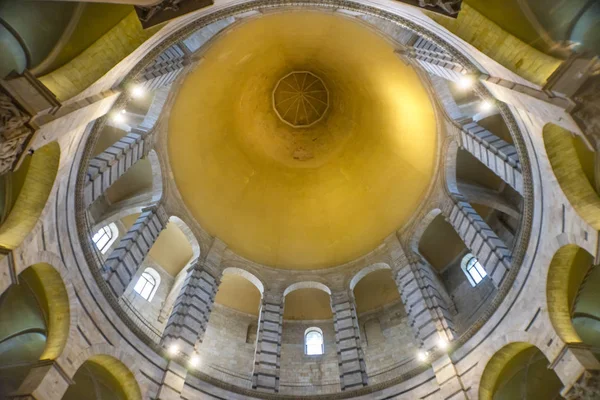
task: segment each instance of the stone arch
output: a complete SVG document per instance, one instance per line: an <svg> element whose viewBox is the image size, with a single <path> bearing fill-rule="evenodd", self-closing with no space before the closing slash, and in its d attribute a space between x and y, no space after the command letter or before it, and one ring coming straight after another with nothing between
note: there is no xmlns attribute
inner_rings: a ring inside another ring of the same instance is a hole
<svg viewBox="0 0 600 400"><path fill-rule="evenodd" d="M350 290L353 291L356 286L359 282L361 280L368 275L373 272L380 270L386 269L391 270L391 268L388 264L380 262L382 263L376 263L368 266L359 271L351 280L349 286Z"/></svg>
<svg viewBox="0 0 600 400"><path fill-rule="evenodd" d="M590 181L590 173L586 173L576 146L576 139L570 131L550 123L543 127L543 140L548 158L554 174L563 192L577 213L591 226L596 230L600 230L600 197Z"/></svg>
<svg viewBox="0 0 600 400"><path fill-rule="evenodd" d="M500 371L491 367L487 369L494 356L502 349L514 343L523 343L520 348L537 347L543 353L546 358L551 359L555 356L543 341L548 339L546 336L524 331L511 331L499 337L495 340L486 342L486 346L479 353L479 361L474 369L472 380L478 383L473 386L473 392L477 396L481 396L483 386L485 386L484 391L489 389L490 382L494 383ZM477 397L481 400L486 397ZM491 400L491 396L486 399Z"/></svg>
<svg viewBox="0 0 600 400"><path fill-rule="evenodd" d="M150 163L153 178L152 185L152 203L156 203L162 198L164 185L163 182L162 170L159 158L154 148L148 153L147 158Z"/></svg>
<svg viewBox="0 0 600 400"><path fill-rule="evenodd" d="M28 270L32 270L39 281L38 294L47 314L48 322L46 346L39 360L54 360L62 354L71 332L76 329L77 319L75 296L75 292L68 278L68 274L66 268L56 268L52 265L63 265L58 257L48 252L39 252L36 258L37 262L19 272L19 275Z"/></svg>
<svg viewBox="0 0 600 400"><path fill-rule="evenodd" d="M419 244L423 235L429 226L435 219L438 215L442 214L441 209L435 208L427 213L419 222L415 228L410 242L410 249L414 252L418 254L419 252Z"/></svg>
<svg viewBox="0 0 600 400"><path fill-rule="evenodd" d="M243 269L235 267L228 267L223 270L222 275L235 275L240 276L246 279L252 283L259 291L262 297L264 293L264 285L260 279L259 279L253 274Z"/></svg>
<svg viewBox="0 0 600 400"><path fill-rule="evenodd" d="M538 361L549 363L547 355L543 353L539 347L528 342L514 341L503 346L494 353L485 364L481 377L478 392L478 398L481 400L492 400L501 388L500 384L506 382L501 382L502 378L506 379L506 375L512 375L511 379L520 371L522 363L525 359L521 360L516 358L525 356L529 360L525 366L526 370L525 379L528 379L527 373L529 372L530 364L534 356L538 357ZM545 379L543 384L551 390L558 392L562 387L562 382L554 370L550 369L545 369L552 379Z"/></svg>
<svg viewBox="0 0 600 400"><path fill-rule="evenodd" d="M112 374L123 390L127 400L140 400L143 398L141 389L138 383L143 377L136 361L136 357L132 356L126 349L118 349L108 344L102 344L97 344L87 348L77 355L73 361L73 377L78 370L88 361L98 364Z"/></svg>
<svg viewBox="0 0 600 400"><path fill-rule="evenodd" d="M14 205L6 219L0 227L0 246L10 249L14 249L19 246L36 225L43 212L55 182L60 161L61 150L58 142L51 142L35 151L28 163L26 175L21 189Z"/></svg>
<svg viewBox="0 0 600 400"><path fill-rule="evenodd" d="M456 140L450 140L445 147L445 157L446 159L444 171L445 179L445 183L450 193L459 193L457 181L457 161L459 145Z"/></svg>
<svg viewBox="0 0 600 400"><path fill-rule="evenodd" d="M547 272L546 289L546 298L548 311L550 320L559 337L566 343L578 343L582 342L572 322L571 311L574 305L579 289L583 283L589 268L588 266L593 262L593 258L591 254L576 244L565 244L556 251L551 261Z"/></svg>
<svg viewBox="0 0 600 400"><path fill-rule="evenodd" d="M187 238L189 242L192 249L193 254L191 260L195 260L200 257L201 251L199 243L196 237L192 231L186 223L180 218L176 216L172 216L169 218L169 222L173 222L181 231Z"/></svg>
<svg viewBox="0 0 600 400"><path fill-rule="evenodd" d="M331 291L329 287L319 282L311 281L302 281L304 282L299 282L292 284L285 289L283 293L284 297L296 290L307 289L317 289L321 290L331 296Z"/></svg>

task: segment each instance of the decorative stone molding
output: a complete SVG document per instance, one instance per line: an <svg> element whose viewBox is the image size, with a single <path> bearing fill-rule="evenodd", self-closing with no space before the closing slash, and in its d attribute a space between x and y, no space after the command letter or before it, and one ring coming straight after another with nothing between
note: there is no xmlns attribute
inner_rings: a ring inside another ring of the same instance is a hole
<svg viewBox="0 0 600 400"><path fill-rule="evenodd" d="M135 7L139 19L145 29L191 12L214 4L212 0L159 0L158 4L146 7L138 6Z"/></svg>
<svg viewBox="0 0 600 400"><path fill-rule="evenodd" d="M23 152L37 127L31 120L41 112L55 113L61 105L51 92L26 69L21 75L11 75L5 80L0 80L0 175L13 170L17 166Z"/></svg>
<svg viewBox="0 0 600 400"><path fill-rule="evenodd" d="M600 371L585 371L565 396L566 400L596 400L600 399Z"/></svg>

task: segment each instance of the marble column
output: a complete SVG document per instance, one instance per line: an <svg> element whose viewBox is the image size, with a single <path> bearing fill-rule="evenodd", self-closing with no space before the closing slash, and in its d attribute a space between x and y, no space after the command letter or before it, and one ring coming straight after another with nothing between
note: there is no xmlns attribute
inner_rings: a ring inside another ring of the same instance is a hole
<svg viewBox="0 0 600 400"><path fill-rule="evenodd" d="M197 346L202 343L214 302L220 283L220 274L204 262L197 261L188 272L185 281L177 298L163 334L162 342L163 346L177 346L179 352L190 355L197 350Z"/></svg>
<svg viewBox="0 0 600 400"><path fill-rule="evenodd" d="M368 385L368 379L363 351L361 346L360 331L358 323L358 319L353 298L346 292L331 294L331 306L333 314L334 326L340 377L341 391L362 387Z"/></svg>
<svg viewBox="0 0 600 400"><path fill-rule="evenodd" d="M131 282L131 281L137 270L141 265L161 232L166 226L168 222L168 216L161 205L155 205L144 210L125 236L120 240L117 246L110 254L105 263L104 268L103 275L113 293L116 297L120 297Z"/></svg>
<svg viewBox="0 0 600 400"><path fill-rule="evenodd" d="M176 79L183 70L190 62L191 53L184 43L180 42L169 47L144 69L138 79L142 87L148 91L152 91L170 84Z"/></svg>
<svg viewBox="0 0 600 400"><path fill-rule="evenodd" d="M133 166L141 159L147 155L151 148L147 130L134 128L126 135L100 154L93 158L90 162L87 170L84 187L84 205L88 207Z"/></svg>
<svg viewBox="0 0 600 400"><path fill-rule="evenodd" d="M453 194L449 201L450 205L444 212L447 220L453 227L468 249L477 259L493 282L496 287L500 287L506 275L511 267L511 253L505 244L473 208L473 207L458 194Z"/></svg>
<svg viewBox="0 0 600 400"><path fill-rule="evenodd" d="M432 366L436 380L439 386L440 390L438 393L438 398L442 399L463 400L468 400L467 389L459 376L455 366L451 359L448 355L444 355L432 362Z"/></svg>
<svg viewBox="0 0 600 400"><path fill-rule="evenodd" d="M254 360L254 366L252 376L252 388L257 390L276 393L280 392L279 391L280 361L284 303L284 297L282 293L265 291L262 296Z"/></svg>
<svg viewBox="0 0 600 400"><path fill-rule="evenodd" d="M396 269L395 278L410 324L415 336L423 350L429 351L439 346L441 339L447 344L456 337L452 316L455 311L453 303L443 294L442 290L438 287L439 283L432 276L435 272L431 270L431 266L425 261L416 256L412 256L405 264Z"/></svg>
<svg viewBox="0 0 600 400"><path fill-rule="evenodd" d="M467 120L462 124L462 128L460 132L460 141L461 147L468 151L491 170L499 177L519 193L523 196L523 179L521 169L521 165L515 147L500 138L471 120Z"/></svg>
<svg viewBox="0 0 600 400"><path fill-rule="evenodd" d="M181 394L185 385L185 380L187 376L187 369L174 361L170 361L168 364L161 383L159 389L156 400L181 400Z"/></svg>

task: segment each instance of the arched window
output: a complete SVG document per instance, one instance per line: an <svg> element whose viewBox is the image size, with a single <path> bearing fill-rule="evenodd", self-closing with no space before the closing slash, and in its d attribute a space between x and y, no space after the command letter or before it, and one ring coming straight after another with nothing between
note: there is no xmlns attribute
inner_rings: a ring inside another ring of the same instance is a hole
<svg viewBox="0 0 600 400"><path fill-rule="evenodd" d="M138 280L133 290L138 293L142 297L148 301L151 301L160 283L160 276L157 271L151 268L146 268Z"/></svg>
<svg viewBox="0 0 600 400"><path fill-rule="evenodd" d="M118 237L118 229L114 223L110 223L99 230L92 238L93 241L102 254L105 254Z"/></svg>
<svg viewBox="0 0 600 400"><path fill-rule="evenodd" d="M486 271L483 267L479 262L476 257L469 253L463 259L461 263L461 267L463 271L467 277L472 287L474 287L482 281L487 275Z"/></svg>
<svg viewBox="0 0 600 400"><path fill-rule="evenodd" d="M320 355L324 354L324 343L322 330L316 327L311 327L306 330L304 338L305 346L305 355Z"/></svg>

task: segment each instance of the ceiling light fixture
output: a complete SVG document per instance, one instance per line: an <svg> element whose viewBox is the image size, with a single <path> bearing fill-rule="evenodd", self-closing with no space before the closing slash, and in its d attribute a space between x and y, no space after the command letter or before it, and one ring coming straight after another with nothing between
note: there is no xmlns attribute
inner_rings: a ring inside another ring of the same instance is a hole
<svg viewBox="0 0 600 400"><path fill-rule="evenodd" d="M200 361L200 359L198 355L194 354L190 359L190 366L194 368L195 368L199 365Z"/></svg>
<svg viewBox="0 0 600 400"><path fill-rule="evenodd" d="M471 76L465 75L466 76L462 76L457 83L457 84L459 88L464 90L469 89L473 86L474 80Z"/></svg>
<svg viewBox="0 0 600 400"><path fill-rule="evenodd" d="M446 350L448 346L448 341L443 338L440 338L437 344L439 349L440 348L442 350Z"/></svg>
<svg viewBox="0 0 600 400"><path fill-rule="evenodd" d="M124 110L120 111L122 112L115 112L112 116L112 118L113 122L117 123L121 123L125 122Z"/></svg>
<svg viewBox="0 0 600 400"><path fill-rule="evenodd" d="M169 354L173 356L177 354L179 349L179 348L177 344L172 344L169 348L168 350Z"/></svg>
<svg viewBox="0 0 600 400"><path fill-rule="evenodd" d="M421 361L426 361L428 359L429 355L430 354L426 351L419 351L417 355L417 358Z"/></svg>
<svg viewBox="0 0 600 400"><path fill-rule="evenodd" d="M492 102L488 100L484 100L480 105L480 111L485 112L489 111L493 108L493 104Z"/></svg>
<svg viewBox="0 0 600 400"><path fill-rule="evenodd" d="M130 93L133 98L141 98L144 96L145 92L145 91L141 86L137 85L132 88Z"/></svg>

